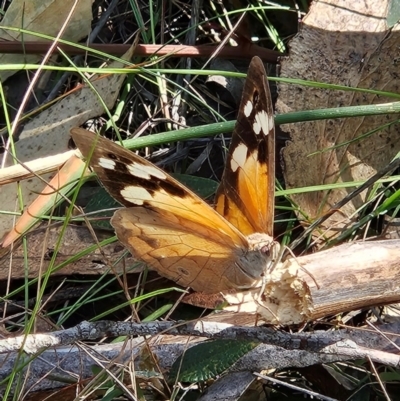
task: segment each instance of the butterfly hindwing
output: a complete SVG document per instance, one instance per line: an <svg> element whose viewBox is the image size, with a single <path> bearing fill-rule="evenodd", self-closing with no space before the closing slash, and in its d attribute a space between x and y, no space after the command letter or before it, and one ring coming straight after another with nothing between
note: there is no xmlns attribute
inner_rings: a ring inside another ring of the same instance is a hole
<svg viewBox="0 0 400 401"><path fill-rule="evenodd" d="M115 212L111 222L119 238L130 251L134 257L141 260L165 277L185 287L189 286L195 290L210 293L214 293L235 288L250 288L258 281L241 270L235 268L236 262L245 252L244 248L228 246L217 240L214 229L207 230L204 226L183 218L179 215L141 207L123 208Z"/></svg>
<svg viewBox="0 0 400 401"><path fill-rule="evenodd" d="M269 88L263 63L258 57L254 57L250 65L244 88L236 124L233 134L221 183L217 191L216 202L216 210L235 226L242 234L249 235L256 232L273 235L274 203L275 173L275 134L272 104Z"/></svg>

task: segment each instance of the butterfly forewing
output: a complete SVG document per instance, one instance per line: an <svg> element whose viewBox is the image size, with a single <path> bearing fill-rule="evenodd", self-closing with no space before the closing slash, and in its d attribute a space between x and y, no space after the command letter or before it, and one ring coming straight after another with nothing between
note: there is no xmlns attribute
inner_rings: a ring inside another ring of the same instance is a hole
<svg viewBox="0 0 400 401"><path fill-rule="evenodd" d="M232 138L222 179L216 195L216 210L235 226L242 234L249 235L256 232L273 236L275 171L275 134L272 103L264 66L259 57L254 57L250 65L244 88L236 124Z"/></svg>
<svg viewBox="0 0 400 401"><path fill-rule="evenodd" d="M90 165L94 170L100 180L112 197L126 207L141 206L168 211L213 230L219 241L230 246L248 246L245 237L199 197L165 172L141 157L109 140L103 138L92 132L79 128L72 128L71 134L76 144L85 158L90 157Z"/></svg>

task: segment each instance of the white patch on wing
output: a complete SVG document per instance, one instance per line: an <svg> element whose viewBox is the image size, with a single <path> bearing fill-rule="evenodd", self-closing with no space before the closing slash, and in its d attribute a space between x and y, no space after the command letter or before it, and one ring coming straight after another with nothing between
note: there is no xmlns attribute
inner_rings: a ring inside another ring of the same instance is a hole
<svg viewBox="0 0 400 401"><path fill-rule="evenodd" d="M268 131L269 133L269 129L273 127L274 125L274 116L272 115L268 115ZM268 133L267 134L268 136Z"/></svg>
<svg viewBox="0 0 400 401"><path fill-rule="evenodd" d="M126 186L120 193L126 200L138 206L143 205L144 201L149 201L153 200L153 198L149 192L144 188L139 186Z"/></svg>
<svg viewBox="0 0 400 401"><path fill-rule="evenodd" d="M270 121L270 117L267 112L263 110L263 111L258 112L255 117L255 120L253 125L253 129L256 135L260 135L261 130L266 137L269 133L269 129L270 125L269 126Z"/></svg>
<svg viewBox="0 0 400 401"><path fill-rule="evenodd" d="M105 169L110 170L115 170L116 164L114 160L106 158L100 157L99 160L99 165Z"/></svg>
<svg viewBox="0 0 400 401"><path fill-rule="evenodd" d="M230 164L230 166L233 172L237 172L236 171L239 167L243 168L245 164L247 157L247 153L248 149L246 145L244 143L240 143L235 149L232 153L232 158Z"/></svg>
<svg viewBox="0 0 400 401"><path fill-rule="evenodd" d="M246 117L249 117L253 109L253 105L251 101L249 100L248 100L244 107L244 113Z"/></svg>
<svg viewBox="0 0 400 401"><path fill-rule="evenodd" d="M167 178L167 177L162 171L157 168L153 166L147 165L143 165L136 162L131 163L133 164L127 165L127 167L128 171L134 176L139 178L148 179L148 180L154 177L164 180L168 179Z"/></svg>

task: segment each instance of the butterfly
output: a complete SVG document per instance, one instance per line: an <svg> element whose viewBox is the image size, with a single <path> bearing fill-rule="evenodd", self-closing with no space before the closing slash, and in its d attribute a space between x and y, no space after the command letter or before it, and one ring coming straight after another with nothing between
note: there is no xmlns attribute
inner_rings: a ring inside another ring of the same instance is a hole
<svg viewBox="0 0 400 401"><path fill-rule="evenodd" d="M215 293L220 291L246 289L259 285L261 277L272 265L279 251L279 245L273 238L275 171L275 133L272 103L264 66L257 56L251 61L221 182L217 191L215 209L186 187L162 170L143 158L107 139L81 128L72 128L71 135L84 158L90 158L89 163L110 195L126 207L116 211L111 221L118 238L137 259L141 260L161 275L185 287L208 293Z"/></svg>

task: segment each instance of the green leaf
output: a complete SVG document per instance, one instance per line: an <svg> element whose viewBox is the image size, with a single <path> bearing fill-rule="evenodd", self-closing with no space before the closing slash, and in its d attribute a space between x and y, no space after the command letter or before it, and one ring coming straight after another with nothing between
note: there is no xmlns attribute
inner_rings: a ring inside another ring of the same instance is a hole
<svg viewBox="0 0 400 401"><path fill-rule="evenodd" d="M169 381L173 382L177 381L182 382L188 382L192 383L207 380L222 373L230 367L243 356L256 347L258 343L254 341L236 340L212 340L194 346L189 349L179 358L174 362L169 375Z"/></svg>
<svg viewBox="0 0 400 401"><path fill-rule="evenodd" d="M399 372L395 371L385 371L387 372L383 372L379 373L379 376L382 381L387 382L397 382L400 380L400 376Z"/></svg>
<svg viewBox="0 0 400 401"><path fill-rule="evenodd" d="M123 395L123 391L119 388L117 386L113 386L108 389L102 399L101 397L101 400L104 401L112 401L116 399L118 397L122 395Z"/></svg>
<svg viewBox="0 0 400 401"><path fill-rule="evenodd" d="M209 197L213 195L216 191L218 187L218 183L216 181L206 178L200 177L184 174L178 174L174 173L170 175L172 176L184 185L189 188L199 196L204 199Z"/></svg>
<svg viewBox="0 0 400 401"><path fill-rule="evenodd" d="M114 209L121 207L120 203L114 200L105 189L102 187L97 189L90 200L85 208L85 213L91 213L106 209ZM90 218L99 218L101 219L91 221L92 226L102 229L113 230L109 222L110 219L115 212L112 210L108 210L95 213L90 215Z"/></svg>

